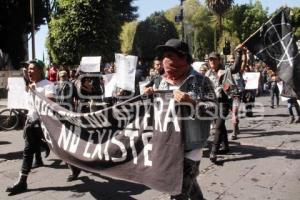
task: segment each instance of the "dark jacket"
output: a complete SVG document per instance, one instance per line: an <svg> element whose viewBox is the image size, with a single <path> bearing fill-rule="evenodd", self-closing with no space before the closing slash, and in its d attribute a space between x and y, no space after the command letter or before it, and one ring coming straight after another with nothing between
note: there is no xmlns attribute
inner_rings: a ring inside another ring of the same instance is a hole
<svg viewBox="0 0 300 200"><path fill-rule="evenodd" d="M182 120L182 132L184 139L185 150L191 150L204 147L208 138L210 131L210 126L213 116L207 115L207 111L214 113L219 108L216 108L216 98L213 86L210 80L206 77L201 75L197 72L191 68L187 78L184 80L179 88L181 91L186 92L192 97L195 102L201 102L201 105L198 110L199 112L194 117L189 120ZM163 79L162 79L157 89L162 90L169 90L170 84ZM188 107L181 106L183 116L188 115L190 111Z"/></svg>
<svg viewBox="0 0 300 200"><path fill-rule="evenodd" d="M240 50L236 52L235 60L234 64L225 69L225 71L224 66L220 64L219 69L219 70L223 70L225 72L219 77L218 78L217 73L210 69L206 72L206 76L213 82L218 101L223 103L228 101L228 96L232 93L236 92L237 86L234 86L235 82L232 76L232 74L236 74L236 73L240 72L241 67L242 63L242 51Z"/></svg>

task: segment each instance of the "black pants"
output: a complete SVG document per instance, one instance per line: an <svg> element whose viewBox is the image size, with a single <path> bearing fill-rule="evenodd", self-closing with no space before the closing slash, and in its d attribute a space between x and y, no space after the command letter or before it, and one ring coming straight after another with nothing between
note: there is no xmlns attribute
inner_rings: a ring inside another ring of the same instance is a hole
<svg viewBox="0 0 300 200"><path fill-rule="evenodd" d="M40 126L39 122L31 122L27 120L25 124L24 130L25 148L24 146L23 157L23 161L21 171L21 173L27 175L31 170L33 161L33 157L35 153L39 153L40 151L42 138L44 138L42 130Z"/></svg>
<svg viewBox="0 0 300 200"><path fill-rule="evenodd" d="M189 200L187 199L196 200L204 200L203 195L199 185L197 182L197 179L196 179L199 174L199 169L200 161L195 161L185 158L184 159L183 179L182 187L182 191L181 194L175 196L171 196L171 199L174 200Z"/></svg>
<svg viewBox="0 0 300 200"><path fill-rule="evenodd" d="M246 112L246 116L248 117L252 117L253 115L252 108L254 107L255 97L256 90L245 90L243 97L243 101L245 104Z"/></svg>
<svg viewBox="0 0 300 200"><path fill-rule="evenodd" d="M279 91L278 86L273 86L275 87L272 87L270 92L271 94L271 106L274 106L275 102L274 98L276 98L277 104L275 105L279 105Z"/></svg>
<svg viewBox="0 0 300 200"><path fill-rule="evenodd" d="M219 107L220 108L219 112L219 116L216 120L215 125L215 132L212 146L211 153L216 154L219 150L221 144L223 144L225 148L229 148L228 137L227 131L225 123L226 117L227 117L229 113L230 103L221 103Z"/></svg>

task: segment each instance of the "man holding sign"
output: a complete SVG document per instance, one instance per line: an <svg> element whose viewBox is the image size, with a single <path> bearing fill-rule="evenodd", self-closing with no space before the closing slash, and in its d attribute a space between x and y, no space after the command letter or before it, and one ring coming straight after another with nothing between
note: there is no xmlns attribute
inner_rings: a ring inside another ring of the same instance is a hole
<svg viewBox="0 0 300 200"><path fill-rule="evenodd" d="M33 97L30 91L29 102L29 111L27 115L27 120L25 125L24 130L25 145L23 153L23 161L19 179L12 187L9 187L5 190L11 194L15 194L27 191L27 179L28 175L31 170L33 161L33 156L35 153L40 151L40 146L42 142L43 137L43 132L40 126L40 122L38 117L38 113L34 107ZM28 75L30 83L28 87L32 90L34 90L42 94L50 99L54 100L55 89L54 88L54 84L44 78L44 71L43 73L44 64L42 61L35 59L28 62Z"/></svg>
<svg viewBox="0 0 300 200"><path fill-rule="evenodd" d="M198 184L196 179L199 173L199 166L202 155L202 148L204 147L209 135L210 127L212 116L208 114L209 112L213 113L216 109L216 99L213 87L211 81L206 77L194 71L190 64L192 63L192 58L189 52L189 48L187 44L177 39L169 39L165 45L161 45L156 48L157 52L161 55L163 59L162 61L165 72L158 87L151 87L145 88L144 92L147 94L151 94L155 92L155 90L173 90L173 98L180 109L181 113L181 118L182 128L181 132L184 142L185 156L183 166L183 180L181 193L170 197L174 200L185 199L199 200L204 199L199 185Z"/></svg>

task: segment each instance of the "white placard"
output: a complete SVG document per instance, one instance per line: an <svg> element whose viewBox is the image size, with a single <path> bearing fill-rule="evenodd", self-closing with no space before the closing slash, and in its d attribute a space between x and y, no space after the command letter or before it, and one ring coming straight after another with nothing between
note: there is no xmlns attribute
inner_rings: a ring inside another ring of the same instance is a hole
<svg viewBox="0 0 300 200"><path fill-rule="evenodd" d="M8 77L8 95L7 106L8 108L21 109L28 109L28 104L27 104L29 96L25 89L25 82L23 78L24 77Z"/></svg>
<svg viewBox="0 0 300 200"><path fill-rule="evenodd" d="M112 97L116 87L116 83L117 81L115 73L111 74L102 75L104 81L105 93L105 97Z"/></svg>
<svg viewBox="0 0 300 200"><path fill-rule="evenodd" d="M135 92L135 75L138 57L137 59L137 56L127 55L119 54L115 54L116 73L117 79L117 87L123 89L123 90L127 90L133 92Z"/></svg>
<svg viewBox="0 0 300 200"><path fill-rule="evenodd" d="M283 93L282 92L283 86L283 82L281 81L277 83L279 90L279 94ZM281 96L281 100L283 101L287 101L289 98Z"/></svg>
<svg viewBox="0 0 300 200"><path fill-rule="evenodd" d="M85 72L100 72L101 56L97 56L99 57L82 57L79 68L80 68L80 71Z"/></svg>
<svg viewBox="0 0 300 200"><path fill-rule="evenodd" d="M246 90L257 89L258 89L260 74L259 72L247 72L243 74L243 77L245 81L246 86L245 87Z"/></svg>

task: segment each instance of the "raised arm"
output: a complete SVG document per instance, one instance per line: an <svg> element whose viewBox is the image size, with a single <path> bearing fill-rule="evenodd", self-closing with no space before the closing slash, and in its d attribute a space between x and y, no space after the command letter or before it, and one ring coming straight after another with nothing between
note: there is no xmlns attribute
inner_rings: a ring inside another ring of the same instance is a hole
<svg viewBox="0 0 300 200"><path fill-rule="evenodd" d="M241 66L245 67L245 65L244 65L247 61L248 60L244 61L246 60L243 61L242 59L243 53L247 50L240 44L236 47L235 52L236 50L235 55L235 60L234 64L230 67L232 75L233 74L237 73L241 70Z"/></svg>

